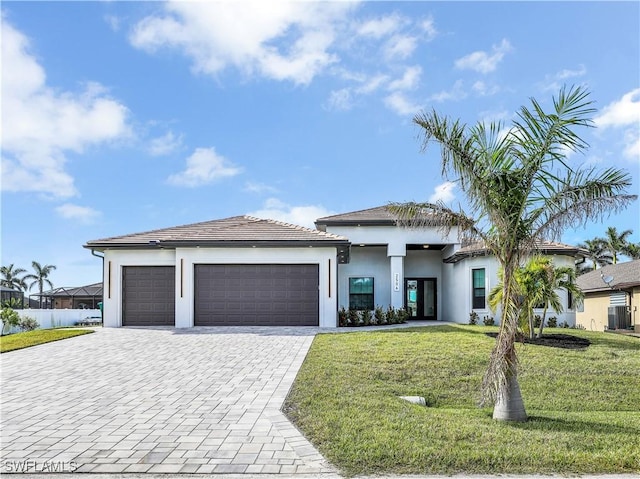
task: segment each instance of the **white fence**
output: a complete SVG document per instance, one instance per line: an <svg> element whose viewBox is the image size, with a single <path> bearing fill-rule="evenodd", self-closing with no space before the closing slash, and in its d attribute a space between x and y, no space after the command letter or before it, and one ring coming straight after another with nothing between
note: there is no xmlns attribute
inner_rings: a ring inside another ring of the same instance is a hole
<svg viewBox="0 0 640 479"><path fill-rule="evenodd" d="M101 311L98 309L24 309L22 310L15 310L21 318L28 317L35 319L39 324L39 329L48 329L66 326L74 326L80 322L101 322ZM18 332L19 328L12 328L10 332Z"/></svg>

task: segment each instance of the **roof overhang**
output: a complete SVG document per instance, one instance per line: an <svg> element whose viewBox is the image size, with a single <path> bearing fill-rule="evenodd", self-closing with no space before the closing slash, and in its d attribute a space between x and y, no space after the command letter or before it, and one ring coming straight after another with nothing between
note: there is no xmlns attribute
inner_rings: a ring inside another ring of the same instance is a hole
<svg viewBox="0 0 640 479"><path fill-rule="evenodd" d="M294 240L259 240L209 241L182 241L160 240L144 243L129 243L91 242L84 245L84 248L98 251L102 251L115 249L120 250L124 249L145 250L171 249L182 248L293 248L316 247L339 247L350 246L351 243L347 240L302 240L298 241Z"/></svg>

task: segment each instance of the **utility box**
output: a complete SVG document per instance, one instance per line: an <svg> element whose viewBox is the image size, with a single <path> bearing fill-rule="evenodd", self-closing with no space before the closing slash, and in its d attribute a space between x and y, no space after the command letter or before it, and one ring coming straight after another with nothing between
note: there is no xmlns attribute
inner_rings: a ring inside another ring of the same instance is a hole
<svg viewBox="0 0 640 479"><path fill-rule="evenodd" d="M630 314L628 306L608 306L608 329L614 330L617 329L629 329L631 326L630 318Z"/></svg>

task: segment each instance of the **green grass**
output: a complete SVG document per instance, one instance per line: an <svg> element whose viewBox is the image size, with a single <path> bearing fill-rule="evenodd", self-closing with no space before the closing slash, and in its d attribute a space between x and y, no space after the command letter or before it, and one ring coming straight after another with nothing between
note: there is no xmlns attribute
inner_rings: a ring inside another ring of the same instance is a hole
<svg viewBox="0 0 640 479"><path fill-rule="evenodd" d="M0 337L0 354L14 350L26 348L37 345L95 332L93 330L73 329L41 329L33 331L18 333Z"/></svg>
<svg viewBox="0 0 640 479"><path fill-rule="evenodd" d="M490 408L478 409L479 389L494 339L483 334L498 328L478 326L435 327L343 334L323 334L316 337L285 404L284 411L329 461L347 475L371 474L538 473L550 474L619 473L640 472L640 340L636 338L574 330L547 330L588 338L593 344L583 351L528 345L519 346L521 367L520 386L530 419L525 423L505 423L492 420ZM402 396L425 396L428 408L398 399Z"/></svg>

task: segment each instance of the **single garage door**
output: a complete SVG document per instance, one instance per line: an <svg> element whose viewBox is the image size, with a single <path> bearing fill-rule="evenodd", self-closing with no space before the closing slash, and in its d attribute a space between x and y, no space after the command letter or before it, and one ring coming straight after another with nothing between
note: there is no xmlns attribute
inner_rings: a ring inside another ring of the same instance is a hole
<svg viewBox="0 0 640 479"><path fill-rule="evenodd" d="M123 270L123 326L146 326L175 325L175 266L125 266Z"/></svg>
<svg viewBox="0 0 640 479"><path fill-rule="evenodd" d="M231 264L227 265L195 265L195 326L218 326L222 325L237 326L243 325L260 326L319 326L319 316L318 265L297 264L293 265L269 264L256 264L246 265Z"/></svg>

